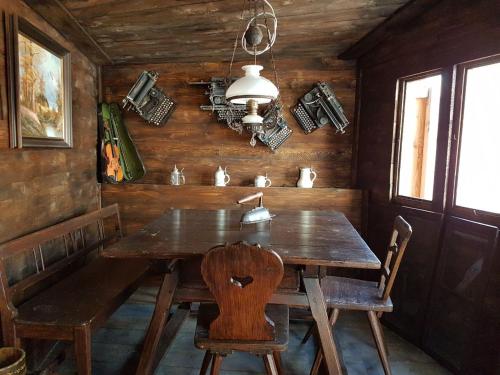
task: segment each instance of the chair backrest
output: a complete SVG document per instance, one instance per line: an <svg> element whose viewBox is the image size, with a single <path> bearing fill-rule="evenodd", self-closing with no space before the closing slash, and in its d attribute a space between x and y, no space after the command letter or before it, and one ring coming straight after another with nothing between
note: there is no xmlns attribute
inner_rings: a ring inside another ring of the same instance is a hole
<svg viewBox="0 0 500 375"><path fill-rule="evenodd" d="M412 233L412 229L409 223L404 220L401 216L397 216L394 223L386 258L383 265L381 278L379 284L379 289L381 297L385 302L389 298L395 280L404 254L408 243Z"/></svg>
<svg viewBox="0 0 500 375"><path fill-rule="evenodd" d="M2 317L15 315L16 311L15 307L26 300L31 296L55 282L84 263L87 254L96 249L101 249L105 244L115 241L122 236L121 222L118 205L114 204L99 210L70 219L10 241L0 245L0 300ZM26 269L22 276L12 280L13 268L18 268L20 262ZM108 223L103 220L109 218L113 220L114 232L106 234L106 226L110 232Z"/></svg>
<svg viewBox="0 0 500 375"><path fill-rule="evenodd" d="M203 259L201 269L203 278L216 300L219 310L219 316L210 324L209 335L210 339L237 340L274 340L274 323L265 315L265 308L282 279L284 271L282 260L276 252L261 248L260 245L250 245L244 242L240 242L232 245L218 246L210 250Z"/></svg>

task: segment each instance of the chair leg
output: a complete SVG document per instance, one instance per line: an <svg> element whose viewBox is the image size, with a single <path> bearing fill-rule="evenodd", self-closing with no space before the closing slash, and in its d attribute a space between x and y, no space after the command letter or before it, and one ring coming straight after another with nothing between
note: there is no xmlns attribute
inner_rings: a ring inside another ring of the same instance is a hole
<svg viewBox="0 0 500 375"><path fill-rule="evenodd" d="M321 348L318 348L318 350L310 372L310 375L317 375L319 371L323 358L323 354Z"/></svg>
<svg viewBox="0 0 500 375"><path fill-rule="evenodd" d="M75 328L74 333L74 340L75 356L77 368L78 375L91 375L92 371L91 350L91 334L89 326L84 326Z"/></svg>
<svg viewBox="0 0 500 375"><path fill-rule="evenodd" d="M16 335L16 330L14 322L14 314L11 316L2 316L1 322L2 330L2 337L4 346L10 346L20 348L21 344L20 339Z"/></svg>
<svg viewBox="0 0 500 375"><path fill-rule="evenodd" d="M387 357L391 356L390 355L390 352L385 339L385 335L383 329L381 329L380 332L381 332L382 342L384 343L384 347L386 352ZM378 317L378 321L380 322L380 317ZM379 316L378 313L377 316Z"/></svg>
<svg viewBox="0 0 500 375"><path fill-rule="evenodd" d="M303 338L301 343L303 344L307 343L307 342L312 335L314 331L315 327L316 329L316 324L314 323L312 323L307 332Z"/></svg>
<svg viewBox="0 0 500 375"><path fill-rule="evenodd" d="M377 347L379 355L381 360L385 375L392 375L389 363L386 349L383 337L383 332L379 320L375 311L368 311L368 317L371 327L372 331Z"/></svg>
<svg viewBox="0 0 500 375"><path fill-rule="evenodd" d="M314 322L310 327L302 340L302 344L305 344L309 339L314 332L315 327L316 329L316 325ZM337 311L336 315L334 319L336 320L338 318L338 314L339 310L337 309L330 309L329 312L330 317L332 317L332 311Z"/></svg>
<svg viewBox="0 0 500 375"><path fill-rule="evenodd" d="M200 375L206 375L206 373L210 365L212 359L212 355L208 349L205 353L200 371Z"/></svg>
<svg viewBox="0 0 500 375"><path fill-rule="evenodd" d="M211 372L210 371L210 375L219 375L223 358L220 354L214 354L213 356Z"/></svg>
<svg viewBox="0 0 500 375"><path fill-rule="evenodd" d="M269 375L278 375L278 372L275 361L274 360L273 354L267 354L262 358L264 358L264 362L266 370L266 374Z"/></svg>
<svg viewBox="0 0 500 375"><path fill-rule="evenodd" d="M320 347L317 352L313 365L311 369L310 375L317 375L319 371L323 358L323 354L321 348L322 347ZM332 328L332 330L336 323L338 319L340 312L341 311L337 308L330 310L329 321L330 325L331 323Z"/></svg>
<svg viewBox="0 0 500 375"><path fill-rule="evenodd" d="M282 375L284 374L282 365L281 356L280 352L276 352L276 350L273 354L274 361L276 366L278 375Z"/></svg>

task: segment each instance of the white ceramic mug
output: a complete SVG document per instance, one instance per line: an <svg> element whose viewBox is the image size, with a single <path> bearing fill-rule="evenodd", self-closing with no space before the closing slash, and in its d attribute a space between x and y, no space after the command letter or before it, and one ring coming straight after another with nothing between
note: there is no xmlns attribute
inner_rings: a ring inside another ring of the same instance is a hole
<svg viewBox="0 0 500 375"><path fill-rule="evenodd" d="M266 176L265 176L260 175L255 177L255 187L270 187L271 185L272 184L270 179Z"/></svg>
<svg viewBox="0 0 500 375"><path fill-rule="evenodd" d="M177 186L180 185L184 185L185 183L185 178L183 174L183 169L182 169L179 171L175 165L170 175L170 181L171 185Z"/></svg>

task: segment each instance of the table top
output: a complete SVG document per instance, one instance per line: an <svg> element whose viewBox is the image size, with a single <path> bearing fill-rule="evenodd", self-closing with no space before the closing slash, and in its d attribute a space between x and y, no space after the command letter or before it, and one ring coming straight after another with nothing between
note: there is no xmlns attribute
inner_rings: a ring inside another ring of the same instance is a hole
<svg viewBox="0 0 500 375"><path fill-rule="evenodd" d="M243 241L253 244L257 243L278 253L285 264L293 264L373 269L378 269L381 265L379 260L347 219L342 213L333 211L277 211L271 223L267 222L245 225L240 229L240 217L245 210L202 210L172 209L137 232L106 248L101 255L106 257L117 258L172 259L183 259L204 254L211 248L218 245Z"/></svg>

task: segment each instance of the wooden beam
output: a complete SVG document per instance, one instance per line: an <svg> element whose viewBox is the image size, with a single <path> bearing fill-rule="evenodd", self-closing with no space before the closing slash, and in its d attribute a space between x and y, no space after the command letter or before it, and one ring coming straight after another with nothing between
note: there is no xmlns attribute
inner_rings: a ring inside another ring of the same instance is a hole
<svg viewBox="0 0 500 375"><path fill-rule="evenodd" d="M155 357L153 363L153 368L155 369L158 367L159 363L176 337L182 325L185 320L189 315L190 311L190 304L182 303L177 309L169 319L163 330L163 332L158 345L157 355Z"/></svg>
<svg viewBox="0 0 500 375"><path fill-rule="evenodd" d="M98 65L109 64L113 64L112 60L95 40L88 33L70 12L63 6L59 0L25 0L25 3L33 9L67 39L75 44L77 48L93 62Z"/></svg>
<svg viewBox="0 0 500 375"><path fill-rule="evenodd" d="M193 288L185 287L180 287L176 289L174 296L174 303L181 303L204 302L214 302L215 300L213 296L208 289ZM270 303L277 304L286 304L292 307L302 308L309 307L309 302L307 297L304 293L296 292L287 292L278 290L272 297Z"/></svg>
<svg viewBox="0 0 500 375"><path fill-rule="evenodd" d="M394 14L389 17L361 39L338 56L339 59L346 60L357 59L368 52L395 33L402 27L406 27L416 18L437 4L440 0L412 0L407 4L398 9Z"/></svg>

